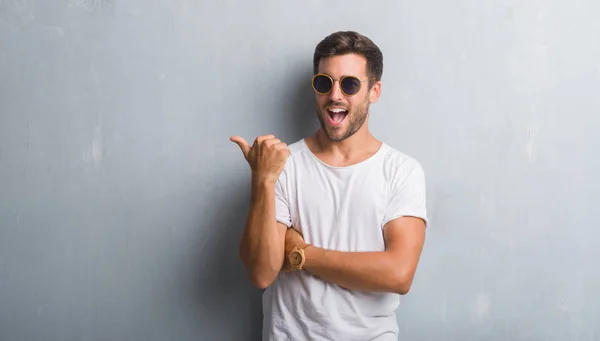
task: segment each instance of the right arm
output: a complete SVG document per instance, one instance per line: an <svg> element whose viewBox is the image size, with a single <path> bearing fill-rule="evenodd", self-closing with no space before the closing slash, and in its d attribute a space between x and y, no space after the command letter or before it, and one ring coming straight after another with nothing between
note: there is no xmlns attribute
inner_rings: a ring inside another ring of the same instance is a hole
<svg viewBox="0 0 600 341"><path fill-rule="evenodd" d="M275 184L268 181L262 181L253 179L252 183L250 211L248 216L239 249L241 259L247 270L250 278L253 284L262 289L270 285L276 278L283 265L284 257L285 238L287 226L281 223L276 220L275 205Z"/></svg>
<svg viewBox="0 0 600 341"><path fill-rule="evenodd" d="M236 136L229 139L238 144L250 166L252 171L251 196L250 210L246 223L239 248L239 254L253 284L260 288L265 288L273 282L282 268L284 260L285 236L288 227L276 220L276 199L275 186L280 175L290 154L286 144L270 134L257 137L251 147L242 137Z"/></svg>

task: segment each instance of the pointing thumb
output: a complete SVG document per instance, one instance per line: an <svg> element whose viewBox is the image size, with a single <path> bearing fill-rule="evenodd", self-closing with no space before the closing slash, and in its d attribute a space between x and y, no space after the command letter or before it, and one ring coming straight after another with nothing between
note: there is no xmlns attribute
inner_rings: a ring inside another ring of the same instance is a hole
<svg viewBox="0 0 600 341"><path fill-rule="evenodd" d="M250 149L250 145L247 143L245 139L239 136L234 136L230 138L230 140L238 145L242 151L244 155L244 157L247 157L247 155Z"/></svg>

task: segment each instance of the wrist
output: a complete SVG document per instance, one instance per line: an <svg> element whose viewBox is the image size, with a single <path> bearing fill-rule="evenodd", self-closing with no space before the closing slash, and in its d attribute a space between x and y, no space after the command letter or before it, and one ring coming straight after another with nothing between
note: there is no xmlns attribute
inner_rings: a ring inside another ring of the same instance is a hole
<svg viewBox="0 0 600 341"><path fill-rule="evenodd" d="M254 199L258 197L261 197L269 193L274 193L275 191L275 182L268 181L259 179L257 179L253 177L251 183L251 195L252 199Z"/></svg>
<svg viewBox="0 0 600 341"><path fill-rule="evenodd" d="M269 189L274 187L277 180L277 178L267 177L254 174L252 176L251 182L253 187L256 188L265 189Z"/></svg>
<svg viewBox="0 0 600 341"><path fill-rule="evenodd" d="M305 260L303 266L304 270L310 270L314 265L319 256L319 252L321 249L309 244L304 249L304 254Z"/></svg>

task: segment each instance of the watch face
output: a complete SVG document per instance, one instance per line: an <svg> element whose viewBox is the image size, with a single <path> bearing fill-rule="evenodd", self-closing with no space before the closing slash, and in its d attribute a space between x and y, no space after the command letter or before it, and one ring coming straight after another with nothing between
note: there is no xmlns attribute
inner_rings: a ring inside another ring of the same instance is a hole
<svg viewBox="0 0 600 341"><path fill-rule="evenodd" d="M290 263L293 265L297 265L301 263L302 258L299 252L295 251L290 254Z"/></svg>

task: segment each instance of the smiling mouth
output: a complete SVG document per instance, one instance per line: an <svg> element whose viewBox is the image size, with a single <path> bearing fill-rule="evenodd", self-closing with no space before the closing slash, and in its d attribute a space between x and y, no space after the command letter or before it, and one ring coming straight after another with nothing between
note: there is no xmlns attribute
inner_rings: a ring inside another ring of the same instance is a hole
<svg viewBox="0 0 600 341"><path fill-rule="evenodd" d="M346 117L348 113L349 112L345 109L339 108L335 108L331 109L327 109L327 112L331 122L335 125L338 125L342 123Z"/></svg>

